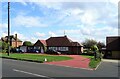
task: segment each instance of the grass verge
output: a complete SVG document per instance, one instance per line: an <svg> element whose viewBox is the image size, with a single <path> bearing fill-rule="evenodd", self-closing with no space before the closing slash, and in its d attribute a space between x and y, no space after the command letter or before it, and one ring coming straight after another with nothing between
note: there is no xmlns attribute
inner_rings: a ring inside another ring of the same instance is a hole
<svg viewBox="0 0 120 79"><path fill-rule="evenodd" d="M23 54L13 53L9 55L11 56L7 56L7 54L3 53L5 54L0 55L0 57L5 58L13 59L18 60L23 60L30 61L43 63L46 57L48 63L49 62L56 61L69 60L73 58L69 57L63 56L52 55L48 55L34 54Z"/></svg>
<svg viewBox="0 0 120 79"><path fill-rule="evenodd" d="M80 55L82 56L90 59L89 67L92 68L96 68L97 66L101 61L100 59L95 60L94 57L95 56L84 55Z"/></svg>
<svg viewBox="0 0 120 79"><path fill-rule="evenodd" d="M101 61L100 59L95 60L94 58L91 58L89 65L90 68L96 68Z"/></svg>

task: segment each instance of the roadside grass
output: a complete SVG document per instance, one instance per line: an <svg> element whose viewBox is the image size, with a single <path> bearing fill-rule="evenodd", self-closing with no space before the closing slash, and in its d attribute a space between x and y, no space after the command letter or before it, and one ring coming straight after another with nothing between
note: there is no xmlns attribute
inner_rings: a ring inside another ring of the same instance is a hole
<svg viewBox="0 0 120 79"><path fill-rule="evenodd" d="M87 58L91 58L89 59L94 58L94 56L86 55L80 55Z"/></svg>
<svg viewBox="0 0 120 79"><path fill-rule="evenodd" d="M16 53L11 53L8 57L6 53L2 53L4 54L0 55L0 57L9 58L10 58L18 60L27 60L39 62L43 63L46 57L48 63L49 62L56 61L69 60L74 58L63 56L52 55L48 55L34 54L22 54L18 53L20 54Z"/></svg>
<svg viewBox="0 0 120 79"><path fill-rule="evenodd" d="M90 68L96 68L101 61L100 59L96 59L96 60L93 58L91 58L91 60L89 64Z"/></svg>
<svg viewBox="0 0 120 79"><path fill-rule="evenodd" d="M96 68L97 66L101 61L99 58L95 60L94 57L95 56L84 55L80 55L82 56L90 59L89 67L92 68Z"/></svg>

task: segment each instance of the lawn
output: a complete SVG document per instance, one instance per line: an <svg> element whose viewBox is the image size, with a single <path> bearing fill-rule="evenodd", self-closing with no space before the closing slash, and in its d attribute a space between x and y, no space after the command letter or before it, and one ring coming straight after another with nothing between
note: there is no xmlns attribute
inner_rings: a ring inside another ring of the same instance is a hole
<svg viewBox="0 0 120 79"><path fill-rule="evenodd" d="M94 56L84 55L80 55L87 58L91 58L89 59L94 58Z"/></svg>
<svg viewBox="0 0 120 79"><path fill-rule="evenodd" d="M52 55L48 55L42 54L44 55L40 54L17 54L19 53L10 54L10 56L6 56L8 55L4 53L5 54L0 55L2 57L11 58L19 60L29 60L41 62L44 62L45 58L47 59L47 62L56 61L69 60L73 58L70 57L62 56Z"/></svg>
<svg viewBox="0 0 120 79"><path fill-rule="evenodd" d="M100 59L95 60L94 58L91 58L91 60L89 64L90 68L96 68L101 61Z"/></svg>
<svg viewBox="0 0 120 79"><path fill-rule="evenodd" d="M97 66L101 61L100 59L95 60L94 57L95 56L84 55L80 55L82 56L90 59L89 67L92 68L96 68Z"/></svg>

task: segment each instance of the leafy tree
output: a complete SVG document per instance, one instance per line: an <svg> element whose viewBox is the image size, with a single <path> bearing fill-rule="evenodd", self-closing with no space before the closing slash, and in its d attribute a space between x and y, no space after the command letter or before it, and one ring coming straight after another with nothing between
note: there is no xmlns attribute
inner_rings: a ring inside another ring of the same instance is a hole
<svg viewBox="0 0 120 79"><path fill-rule="evenodd" d="M106 46L105 45L103 42L98 42L97 45L100 50L102 48Z"/></svg>
<svg viewBox="0 0 120 79"><path fill-rule="evenodd" d="M98 51L99 50L97 46L98 45L93 45L92 47L91 45L91 50L94 51Z"/></svg>
<svg viewBox="0 0 120 79"><path fill-rule="evenodd" d="M2 47L2 41L0 41L0 47Z"/></svg>
<svg viewBox="0 0 120 79"><path fill-rule="evenodd" d="M0 52L2 52L2 41L0 41Z"/></svg>
<svg viewBox="0 0 120 79"><path fill-rule="evenodd" d="M86 47L90 48L92 46L97 44L97 41L92 39L86 39L82 44Z"/></svg>
<svg viewBox="0 0 120 79"><path fill-rule="evenodd" d="M93 45L92 47L91 45L91 50L94 52L94 56L95 60L103 58L102 57L102 53L100 53L97 45Z"/></svg>
<svg viewBox="0 0 120 79"><path fill-rule="evenodd" d="M8 43L4 42L2 42L2 51L5 52L7 51L8 47Z"/></svg>
<svg viewBox="0 0 120 79"><path fill-rule="evenodd" d="M96 60L98 56L97 57L98 53L98 49L99 50L97 46L98 45L94 45L90 47L92 48L90 49L94 52L94 56L95 60Z"/></svg>
<svg viewBox="0 0 120 79"><path fill-rule="evenodd" d="M23 45L26 46L32 46L33 44L29 41L24 41Z"/></svg>

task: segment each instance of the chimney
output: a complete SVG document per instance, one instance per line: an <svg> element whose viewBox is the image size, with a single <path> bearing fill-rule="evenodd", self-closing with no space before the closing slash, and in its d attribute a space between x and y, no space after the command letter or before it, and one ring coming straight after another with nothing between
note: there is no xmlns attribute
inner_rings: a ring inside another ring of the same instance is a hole
<svg viewBox="0 0 120 79"><path fill-rule="evenodd" d="M15 47L17 47L17 34L15 34Z"/></svg>

